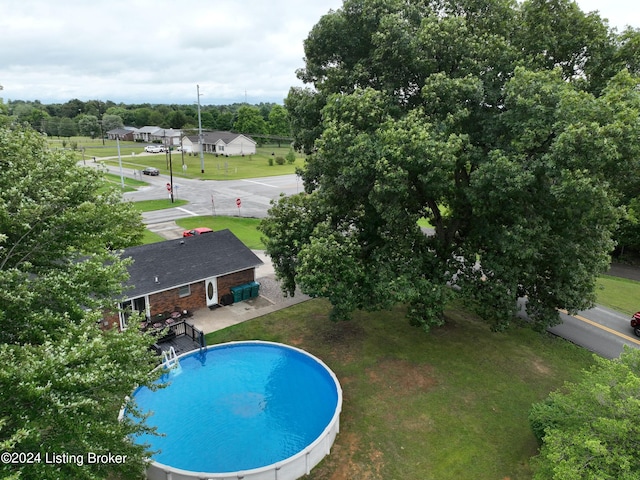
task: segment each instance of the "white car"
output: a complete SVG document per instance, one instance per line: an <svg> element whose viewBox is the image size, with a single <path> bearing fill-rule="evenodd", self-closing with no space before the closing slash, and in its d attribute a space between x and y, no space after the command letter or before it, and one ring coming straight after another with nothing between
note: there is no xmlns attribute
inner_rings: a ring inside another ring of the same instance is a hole
<svg viewBox="0 0 640 480"><path fill-rule="evenodd" d="M160 145L149 145L144 148L145 152L152 153L161 153L165 151L164 147Z"/></svg>

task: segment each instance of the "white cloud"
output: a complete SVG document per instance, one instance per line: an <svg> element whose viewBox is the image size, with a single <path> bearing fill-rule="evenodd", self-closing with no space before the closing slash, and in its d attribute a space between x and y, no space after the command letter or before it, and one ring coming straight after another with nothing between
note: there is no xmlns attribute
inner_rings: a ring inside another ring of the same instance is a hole
<svg viewBox="0 0 640 480"><path fill-rule="evenodd" d="M0 43L0 82L4 87L4 99L40 100L45 103L64 102L73 98L110 100L129 103L190 103L196 101L196 85L200 83L203 103L229 103L246 99L251 102L270 101L281 102L292 85L298 84L294 70L303 66L303 40L322 15L341 6L342 0L315 0L309 6L288 0L253 0L231 1L184 0L180 2L139 0L62 0L55 2L44 0L4 0L0 9L0 29L3 39Z"/></svg>
<svg viewBox="0 0 640 480"><path fill-rule="evenodd" d="M265 101L281 102L292 85L300 85L294 72L303 66L303 40L324 13L341 7L343 0L311 0L307 2L295 2L291 0L183 0L179 2L164 0L61 0L3 0L0 6L0 84L4 86L3 98L15 100L40 100L45 103L65 102L73 98L109 100L128 103L192 103L196 101L196 85L200 84L203 103L228 103L244 101L245 96L250 103ZM611 25L621 28L627 23L640 28L640 14L630 0L611 0L601 5L602 0L578 0L584 11L600 10L601 16L609 18Z"/></svg>

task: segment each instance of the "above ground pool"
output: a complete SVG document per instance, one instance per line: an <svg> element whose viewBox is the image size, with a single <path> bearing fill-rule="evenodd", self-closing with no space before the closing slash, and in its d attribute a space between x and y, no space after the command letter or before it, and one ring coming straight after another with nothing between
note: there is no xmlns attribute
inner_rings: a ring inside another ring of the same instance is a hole
<svg viewBox="0 0 640 480"><path fill-rule="evenodd" d="M170 382L168 387L152 391L144 387L134 392L134 398L141 411L152 413L147 422L165 436L140 435L133 441L151 445L153 463L147 473L149 479L184 479L193 478L228 479L232 478L257 479L296 479L306 474L328 453L338 431L342 394L337 378L325 364L313 356L299 349L280 344L264 342L238 342L219 345L178 357L179 364L164 375L160 382Z"/></svg>

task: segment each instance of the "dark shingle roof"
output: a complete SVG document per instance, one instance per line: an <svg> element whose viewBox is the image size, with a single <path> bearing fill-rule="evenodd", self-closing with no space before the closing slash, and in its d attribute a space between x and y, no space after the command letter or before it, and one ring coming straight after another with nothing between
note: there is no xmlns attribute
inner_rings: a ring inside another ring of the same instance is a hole
<svg viewBox="0 0 640 480"><path fill-rule="evenodd" d="M207 278L231 273L259 266L264 263L228 229L200 235L127 248L123 251L122 258L132 258L134 262L128 269L130 277L125 294L127 298L134 298L203 280ZM158 276L158 282L154 279Z"/></svg>

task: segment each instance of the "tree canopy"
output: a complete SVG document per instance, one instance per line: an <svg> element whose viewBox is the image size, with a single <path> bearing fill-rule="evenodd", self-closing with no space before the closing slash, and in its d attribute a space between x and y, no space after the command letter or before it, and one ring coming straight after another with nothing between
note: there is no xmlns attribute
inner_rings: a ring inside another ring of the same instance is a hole
<svg viewBox="0 0 640 480"><path fill-rule="evenodd" d="M596 365L585 373L579 382L566 384L563 389L551 393L545 401L534 405L530 414L530 421L535 434L542 444L540 454L534 459L535 479L546 480L589 480L601 479L630 480L640 477L640 467L637 460L640 431L639 407L640 399L640 350L627 348L619 358L613 361L595 357Z"/></svg>
<svg viewBox="0 0 640 480"><path fill-rule="evenodd" d="M74 157L64 152L49 150L41 134L26 128L0 128L0 322L0 355L4 361L0 373L0 444L4 452L28 452L41 455L41 462L2 463L0 470L4 479L7 475L23 479L62 478L87 479L112 478L141 478L148 455L144 447L129 442L128 436L148 429L134 418L118 422L119 409L137 385L149 385L157 376L152 370L156 360L147 348L151 340L136 330L103 332L99 327L105 311L112 310L122 297L122 286L127 274L126 265L118 256L120 249L138 243L144 230L140 216L130 204L122 202L120 193L109 188L97 171L77 166ZM120 464L86 464L87 453L126 455L128 460ZM44 456L62 453L81 456L86 462L47 463Z"/></svg>
<svg viewBox="0 0 640 480"><path fill-rule="evenodd" d="M322 17L305 40L306 64L297 74L309 87L291 89L286 102L297 147L310 154L302 174L306 194L279 200L263 223L267 249L289 294L297 283L305 293L330 298L336 318L345 318L354 308L381 309L399 301L408 304L410 320L426 327L442 322L441 314L451 283L498 329L514 318L517 298L526 296L532 322L540 328L558 321L557 308L575 311L592 305L595 278L607 268L624 188L618 177L622 171L634 183L638 178L640 97L633 44L640 34L633 30L620 37L595 14L585 14L569 0L533 0L518 4L509 0L482 2L462 0L407 1L395 0L346 0L343 7ZM417 224L423 218L433 227L425 233Z"/></svg>

